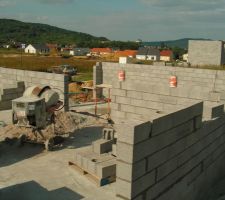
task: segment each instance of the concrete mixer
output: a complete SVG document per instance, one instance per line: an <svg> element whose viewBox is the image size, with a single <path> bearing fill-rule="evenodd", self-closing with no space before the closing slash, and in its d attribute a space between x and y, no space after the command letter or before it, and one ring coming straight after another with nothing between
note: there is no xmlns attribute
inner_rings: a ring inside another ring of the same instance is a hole
<svg viewBox="0 0 225 200"><path fill-rule="evenodd" d="M12 101L12 118L13 124L20 127L24 127L31 128L35 136L41 135L41 140L37 140L35 141L42 141L46 144L46 148L49 149L53 145L54 141L54 135L55 137L54 128L51 137L45 137L41 132L41 130L45 129L48 125L53 124L54 126L54 113L62 107L63 103L59 99L59 94L53 90L48 86L33 86L26 89L22 97L16 99ZM26 135L22 135L21 141L30 140Z"/></svg>

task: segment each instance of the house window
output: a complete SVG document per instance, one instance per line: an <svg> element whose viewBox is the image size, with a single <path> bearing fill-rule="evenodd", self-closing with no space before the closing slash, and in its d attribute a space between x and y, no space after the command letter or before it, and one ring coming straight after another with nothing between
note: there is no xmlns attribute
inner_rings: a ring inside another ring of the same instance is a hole
<svg viewBox="0 0 225 200"><path fill-rule="evenodd" d="M151 60L154 60L154 57L151 57Z"/></svg>

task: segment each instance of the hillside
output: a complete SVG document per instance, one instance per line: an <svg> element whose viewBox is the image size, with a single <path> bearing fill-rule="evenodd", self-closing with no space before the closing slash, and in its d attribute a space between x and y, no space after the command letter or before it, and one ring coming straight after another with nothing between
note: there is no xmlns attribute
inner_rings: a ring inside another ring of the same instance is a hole
<svg viewBox="0 0 225 200"><path fill-rule="evenodd" d="M164 41L148 42L143 42L143 45L150 46L148 45L153 46L161 46L163 44L169 47L177 47L187 49L188 47L188 40L207 40L209 39L204 39L200 38L198 39L194 38L196 39L190 38L182 38L184 39L174 40L168 41Z"/></svg>
<svg viewBox="0 0 225 200"><path fill-rule="evenodd" d="M107 41L108 39L104 37L97 37L84 33L66 30L61 28L56 27L44 24L34 23L27 23L15 20L9 19L0 19L0 42L4 43L5 42L12 41L28 43L50 43L71 44L76 42L85 41Z"/></svg>

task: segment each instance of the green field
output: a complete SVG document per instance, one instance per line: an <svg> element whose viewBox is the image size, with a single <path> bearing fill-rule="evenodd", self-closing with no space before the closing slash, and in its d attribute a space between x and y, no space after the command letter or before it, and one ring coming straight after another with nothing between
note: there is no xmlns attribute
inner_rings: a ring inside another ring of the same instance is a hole
<svg viewBox="0 0 225 200"><path fill-rule="evenodd" d="M77 67L79 75L76 77L80 80L87 80L92 79L93 67L96 63L96 60L81 59L71 58L54 57L46 56L31 56L15 54L16 55L10 55L4 56L6 55L0 55L0 66L10 68L26 70L37 71L46 72L48 68L52 66L56 66L64 64L68 64Z"/></svg>

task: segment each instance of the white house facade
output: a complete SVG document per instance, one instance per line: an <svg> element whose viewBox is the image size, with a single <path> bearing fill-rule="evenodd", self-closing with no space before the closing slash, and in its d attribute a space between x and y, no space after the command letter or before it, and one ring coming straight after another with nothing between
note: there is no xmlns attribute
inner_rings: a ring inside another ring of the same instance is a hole
<svg viewBox="0 0 225 200"><path fill-rule="evenodd" d="M25 53L36 54L37 52L37 51L31 44L29 45L25 48Z"/></svg>
<svg viewBox="0 0 225 200"><path fill-rule="evenodd" d="M183 60L187 62L188 62L188 54L183 54Z"/></svg>
<svg viewBox="0 0 225 200"><path fill-rule="evenodd" d="M146 55L136 55L136 59L141 60L146 60Z"/></svg>
<svg viewBox="0 0 225 200"><path fill-rule="evenodd" d="M37 53L42 54L47 54L51 51L50 50L46 45L38 44L30 44L25 48L24 52L25 50L25 53L34 54L39 54Z"/></svg>

